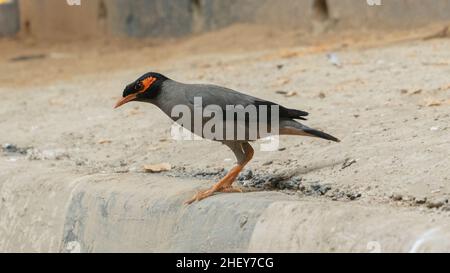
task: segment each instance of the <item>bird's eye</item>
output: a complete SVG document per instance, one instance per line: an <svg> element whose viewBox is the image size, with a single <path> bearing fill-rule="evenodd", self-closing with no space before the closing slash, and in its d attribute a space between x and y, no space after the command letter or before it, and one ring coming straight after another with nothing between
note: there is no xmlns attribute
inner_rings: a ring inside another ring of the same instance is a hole
<svg viewBox="0 0 450 273"><path fill-rule="evenodd" d="M135 90L137 90L137 91L141 90L143 86L142 83L139 82L135 84Z"/></svg>

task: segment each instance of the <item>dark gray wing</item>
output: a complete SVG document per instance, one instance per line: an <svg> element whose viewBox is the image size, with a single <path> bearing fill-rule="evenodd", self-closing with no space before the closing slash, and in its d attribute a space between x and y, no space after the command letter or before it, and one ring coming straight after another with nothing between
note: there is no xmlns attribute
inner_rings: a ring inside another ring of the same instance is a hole
<svg viewBox="0 0 450 273"><path fill-rule="evenodd" d="M218 105L224 110L226 109L226 105L241 105L245 107L249 105L253 105L257 107L263 105L267 105L270 112L270 106L275 105L279 105L279 114L280 118L286 118L306 120L306 119L302 117L309 116L307 112L299 110L287 108L273 102L261 99L235 91L231 89L213 85L204 85L194 84L185 89L185 95L187 100L192 104L194 104L194 97L201 97L203 106L210 105Z"/></svg>

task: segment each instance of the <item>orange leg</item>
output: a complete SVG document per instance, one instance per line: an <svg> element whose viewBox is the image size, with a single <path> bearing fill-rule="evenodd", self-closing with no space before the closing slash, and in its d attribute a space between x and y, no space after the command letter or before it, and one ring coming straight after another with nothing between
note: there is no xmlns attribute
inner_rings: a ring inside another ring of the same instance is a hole
<svg viewBox="0 0 450 273"><path fill-rule="evenodd" d="M240 189L232 187L232 184L235 180L246 164L250 161L253 156L254 152L249 143L243 143L241 146L243 153L244 157L245 158L234 167L217 183L207 190L201 191L199 192L190 199L185 202L185 204L190 204L195 201L199 201L208 197L212 195L216 192L222 192L226 193L235 192L243 192Z"/></svg>

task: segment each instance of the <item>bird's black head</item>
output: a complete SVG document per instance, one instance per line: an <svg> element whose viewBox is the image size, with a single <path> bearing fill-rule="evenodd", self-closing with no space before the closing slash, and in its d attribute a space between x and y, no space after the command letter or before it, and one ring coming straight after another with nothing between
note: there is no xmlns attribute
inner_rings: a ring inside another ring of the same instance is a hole
<svg viewBox="0 0 450 273"><path fill-rule="evenodd" d="M168 78L161 74L153 72L149 72L140 77L136 80L126 86L123 92L123 97L117 103L115 107L116 108L128 102L133 101L143 101L150 100L156 97L159 93L163 82L168 79Z"/></svg>

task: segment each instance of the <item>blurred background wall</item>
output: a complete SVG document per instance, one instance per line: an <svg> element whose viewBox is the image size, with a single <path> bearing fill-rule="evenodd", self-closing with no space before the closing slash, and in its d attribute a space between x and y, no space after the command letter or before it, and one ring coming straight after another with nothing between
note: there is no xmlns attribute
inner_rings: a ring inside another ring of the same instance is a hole
<svg viewBox="0 0 450 273"><path fill-rule="evenodd" d="M235 23L251 23L272 25L281 28L312 28L322 23L330 23L340 28L360 27L371 28L412 28L433 22L450 20L450 0L79 0L82 5L68 5L66 0L0 0L0 12L0 35L10 35L19 31L25 35L32 35L37 38L87 38L99 36L164 37L174 37L217 29ZM381 6L369 5L368 1L375 3L381 1ZM76 4L76 0L67 0ZM20 31L18 25L20 17Z"/></svg>
<svg viewBox="0 0 450 273"><path fill-rule="evenodd" d="M0 0L0 37L2 36L6 36L13 35L19 31L19 11L18 6L16 1L12 1Z"/></svg>

